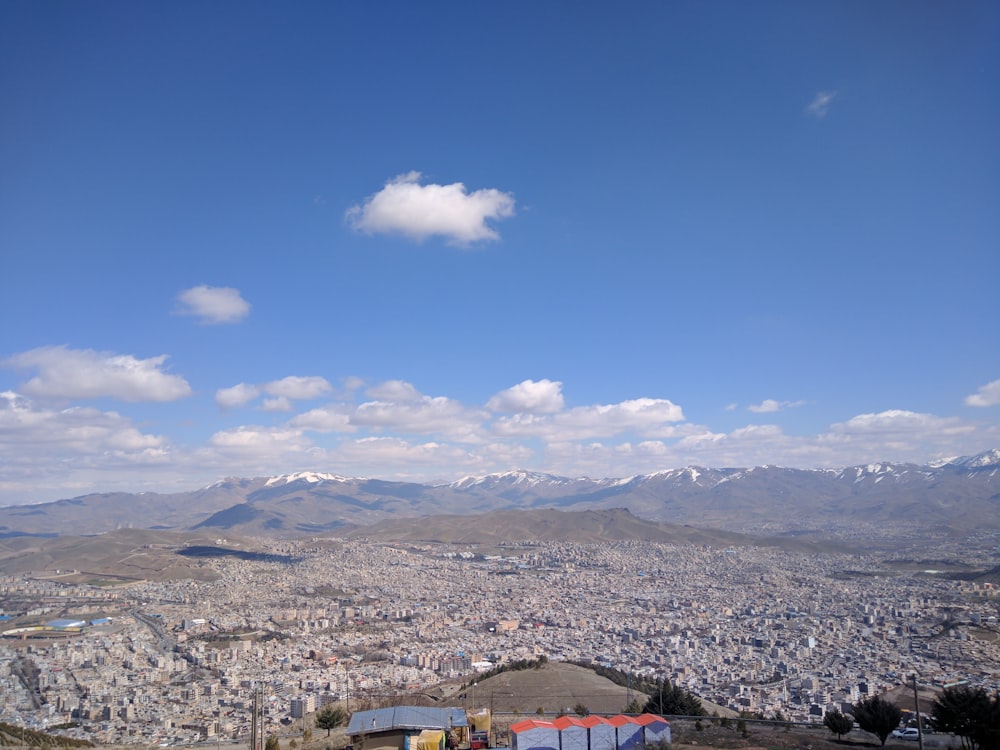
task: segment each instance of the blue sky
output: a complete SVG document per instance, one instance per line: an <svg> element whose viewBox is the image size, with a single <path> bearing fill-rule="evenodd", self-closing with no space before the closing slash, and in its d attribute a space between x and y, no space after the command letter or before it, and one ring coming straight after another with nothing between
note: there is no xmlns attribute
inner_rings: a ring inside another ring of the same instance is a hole
<svg viewBox="0 0 1000 750"><path fill-rule="evenodd" d="M108 490L187 490L219 479L304 471L437 482L517 468L575 476L625 476L681 466L839 466L883 460L922 462L1000 447L1000 6L992 2L283 3L10 2L0 7L0 503L33 502Z"/></svg>

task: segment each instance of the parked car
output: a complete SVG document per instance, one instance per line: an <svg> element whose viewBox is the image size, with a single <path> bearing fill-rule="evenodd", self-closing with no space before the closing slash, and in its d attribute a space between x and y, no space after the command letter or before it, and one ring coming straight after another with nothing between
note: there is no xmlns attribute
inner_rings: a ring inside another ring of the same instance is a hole
<svg viewBox="0 0 1000 750"><path fill-rule="evenodd" d="M898 729L893 731L890 736L897 739L917 741L920 736L920 730L914 727L908 727L906 728Z"/></svg>

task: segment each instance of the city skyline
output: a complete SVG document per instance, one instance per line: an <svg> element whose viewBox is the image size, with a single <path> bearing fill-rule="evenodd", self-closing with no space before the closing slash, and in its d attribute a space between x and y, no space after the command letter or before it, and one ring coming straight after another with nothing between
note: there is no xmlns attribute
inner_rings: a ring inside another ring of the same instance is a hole
<svg viewBox="0 0 1000 750"><path fill-rule="evenodd" d="M1000 400L998 171L1000 9L991 3L758 4L639 4L625 8L509 5L362 6L220 2L207 7L52 3L9 3L0 10L0 91L11 113L0 131L0 241L4 266L0 290L0 505L53 500L95 492L187 490L229 476L265 476L304 471L440 482L518 468L566 476L620 477L686 466L840 467L882 461L921 463L1000 448Z"/></svg>

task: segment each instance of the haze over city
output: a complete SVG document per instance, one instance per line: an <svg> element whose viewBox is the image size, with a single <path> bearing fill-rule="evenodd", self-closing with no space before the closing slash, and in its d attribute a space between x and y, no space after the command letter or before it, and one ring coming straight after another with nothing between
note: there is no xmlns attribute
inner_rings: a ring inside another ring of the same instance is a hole
<svg viewBox="0 0 1000 750"><path fill-rule="evenodd" d="M1000 447L999 259L1000 7L990 2L507 4L6 2L0 9L0 252L0 504L39 502L95 492L188 490L228 476L264 476L303 471L435 482L520 468L569 476L619 477L688 465L830 467L885 461L925 463Z"/></svg>

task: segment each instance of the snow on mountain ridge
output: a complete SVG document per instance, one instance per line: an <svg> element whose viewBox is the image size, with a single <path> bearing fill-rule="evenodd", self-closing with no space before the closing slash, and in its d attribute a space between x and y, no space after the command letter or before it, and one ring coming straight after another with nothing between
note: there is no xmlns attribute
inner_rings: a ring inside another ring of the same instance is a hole
<svg viewBox="0 0 1000 750"><path fill-rule="evenodd" d="M593 481L582 478L576 480L545 473L533 472L522 470L513 470L505 472L495 473L482 476L467 476L446 485L454 489L467 489L477 486L487 486L506 483L512 486L534 486L545 484L563 485L575 481Z"/></svg>
<svg viewBox="0 0 1000 750"><path fill-rule="evenodd" d="M326 481L341 482L349 482L353 479L344 476L326 473L306 472L299 472L290 474L275 476L268 479L265 484L266 487L292 483L296 481L304 481L311 484L321 483Z"/></svg>
<svg viewBox="0 0 1000 750"><path fill-rule="evenodd" d="M718 469L690 466L616 478L565 477L547 473L522 470L514 470L478 476L469 475L452 482L433 485L460 490L466 490L477 487L487 488L505 484L511 487L562 486L576 482L617 487L651 481L686 481L703 487L741 480L757 472L780 469L772 464L753 467ZM870 478L878 483L890 477L898 482L906 477L931 479L939 472L948 467L980 471L992 468L1000 472L1000 449L992 449L976 455L929 461L922 466L905 463L898 464L879 462L839 468L830 467L801 470L820 474L833 475L840 479L850 479L856 483ZM352 482L360 478L320 472L299 472L266 478L265 486L269 487L301 481L313 484L325 482ZM237 477L227 477L201 489L207 490L220 488L228 483L248 481Z"/></svg>

